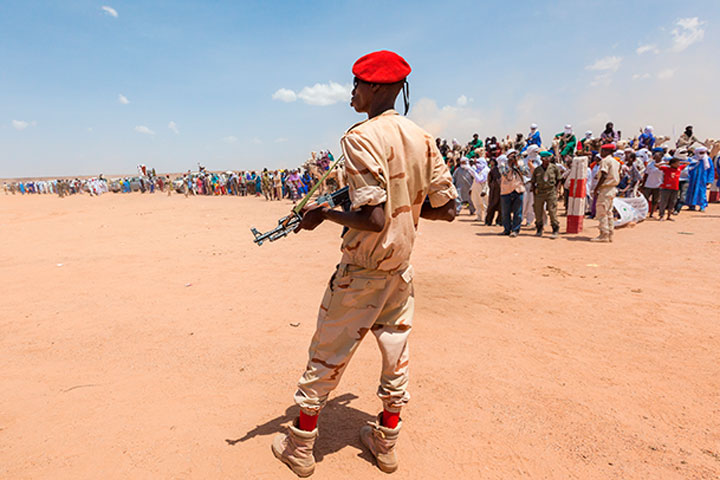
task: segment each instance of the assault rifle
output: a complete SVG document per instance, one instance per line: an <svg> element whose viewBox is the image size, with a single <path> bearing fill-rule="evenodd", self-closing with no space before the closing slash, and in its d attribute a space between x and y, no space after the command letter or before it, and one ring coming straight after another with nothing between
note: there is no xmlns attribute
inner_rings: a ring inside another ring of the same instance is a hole
<svg viewBox="0 0 720 480"><path fill-rule="evenodd" d="M255 228L250 228L255 238L254 242L260 246L266 241L272 242L286 236L295 230L302 220L302 214L293 210L290 214L280 219L277 227L265 233L261 233ZM319 197L316 201L310 204L332 208L339 206L345 211L349 211L351 204L348 187L345 187L330 194L326 194Z"/></svg>
<svg viewBox="0 0 720 480"><path fill-rule="evenodd" d="M267 240L271 242L287 236L299 225L302 219L302 210L308 203L315 192L339 163L343 160L344 155L341 155L328 169L326 172L297 205L292 210L290 214L280 219L277 227L265 233L261 233L254 227L250 229L254 236L254 242L260 246ZM325 206L331 208L338 206L342 207L344 211L349 211L351 205L348 188L346 187L333 193L320 196L312 205Z"/></svg>

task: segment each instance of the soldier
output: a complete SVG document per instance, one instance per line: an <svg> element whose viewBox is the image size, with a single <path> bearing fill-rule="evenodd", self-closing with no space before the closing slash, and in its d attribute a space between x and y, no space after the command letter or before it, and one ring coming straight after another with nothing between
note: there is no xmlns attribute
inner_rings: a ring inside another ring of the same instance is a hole
<svg viewBox="0 0 720 480"><path fill-rule="evenodd" d="M556 164L550 162L552 155L550 152L545 151L540 153L542 163L534 169L531 179L531 190L534 194L534 207L536 230L536 236L542 236L544 224L544 210L546 210L549 217L552 228L552 233L551 238L556 239L559 235L559 229L560 225L557 216L557 204L559 191L561 187L562 172Z"/></svg>
<svg viewBox="0 0 720 480"><path fill-rule="evenodd" d="M398 469L395 447L402 424L399 414L411 397L407 391L409 358L408 343L414 309L413 270L409 263L419 218L453 221L455 214L455 201L457 194L447 167L432 137L394 109L396 97L402 89L407 113L406 78L411 69L405 60L394 52L380 51L363 56L353 65L354 83L351 105L357 112L367 114L368 119L355 125L342 137L341 144L345 157L346 176L352 207L348 213L323 207L305 208L299 229L313 230L326 219L349 228L342 239L342 261L332 276L319 309L317 327L309 349L309 360L294 397L301 413L286 434L278 434L272 442L272 452L299 476L310 476L316 467L312 451L317 434L318 414L335 388L360 342L369 331L375 335L382 354L382 366L378 397L382 400L383 408L376 421L360 430L361 440L374 456L380 469L388 473Z"/></svg>
<svg viewBox="0 0 720 480"><path fill-rule="evenodd" d="M613 158L612 154L615 149L615 144L606 144L601 147L601 159L599 169L597 173L598 177L593 192L596 199L596 215L600 232L599 236L591 239L591 241L598 242L612 242L614 227L613 201L617 193L616 187L619 183L620 177L619 178L620 163Z"/></svg>

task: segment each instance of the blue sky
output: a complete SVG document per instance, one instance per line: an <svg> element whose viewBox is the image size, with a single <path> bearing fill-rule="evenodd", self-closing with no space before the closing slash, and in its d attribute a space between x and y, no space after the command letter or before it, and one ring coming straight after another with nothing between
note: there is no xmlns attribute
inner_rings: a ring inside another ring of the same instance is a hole
<svg viewBox="0 0 720 480"><path fill-rule="evenodd" d="M363 54L380 49L396 50L411 63L411 117L435 135L465 141L475 130L483 136L526 132L530 123L538 123L546 139L570 122L580 134L589 128L598 133L609 119L627 134L651 123L658 134L679 135L686 123L693 123L700 137L719 137L718 55L720 11L717 1L536 1L294 2L74 0L54 1L0 1L0 177L133 172L140 162L171 173L196 167L198 161L213 169L247 169L298 165L314 150L325 148L338 152L341 133L361 118L347 105L352 63Z"/></svg>

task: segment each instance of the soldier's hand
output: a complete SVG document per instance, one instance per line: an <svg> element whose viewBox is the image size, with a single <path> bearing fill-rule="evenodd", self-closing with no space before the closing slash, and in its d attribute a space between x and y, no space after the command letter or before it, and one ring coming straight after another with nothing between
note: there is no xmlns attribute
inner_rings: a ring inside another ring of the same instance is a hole
<svg viewBox="0 0 720 480"><path fill-rule="evenodd" d="M313 230L325 220L325 209L327 208L317 205L313 205L304 207L301 212L302 220L295 230L296 233L302 230Z"/></svg>

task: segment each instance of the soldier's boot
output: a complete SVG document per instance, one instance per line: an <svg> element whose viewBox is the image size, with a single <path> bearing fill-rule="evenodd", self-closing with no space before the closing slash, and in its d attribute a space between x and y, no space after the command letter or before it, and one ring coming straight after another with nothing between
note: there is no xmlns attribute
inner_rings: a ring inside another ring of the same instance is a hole
<svg viewBox="0 0 720 480"><path fill-rule="evenodd" d="M559 229L557 228L553 228L553 230L551 236L552 239L556 239L559 238Z"/></svg>
<svg viewBox="0 0 720 480"><path fill-rule="evenodd" d="M597 237L595 237L590 240L592 242L602 242L600 243L606 242L610 242L609 237L605 234L601 234Z"/></svg>
<svg viewBox="0 0 720 480"><path fill-rule="evenodd" d="M543 229L542 227L538 228L536 226L536 231L535 236L541 237L543 234Z"/></svg>
<svg viewBox="0 0 720 480"><path fill-rule="evenodd" d="M403 421L399 421L397 426L393 429L382 426L382 413L380 413L375 422L370 422L360 429L360 437L362 442L371 452L375 458L378 466L384 473L391 473L398 469L398 462L395 451L395 447Z"/></svg>
<svg viewBox="0 0 720 480"><path fill-rule="evenodd" d="M279 433L274 438L271 446L274 456L284 463L298 476L302 478L308 477L314 473L315 465L315 460L313 454L313 449L315 441L318 435L318 429L316 428L312 431L305 431L298 428L295 423L288 428L288 433Z"/></svg>

